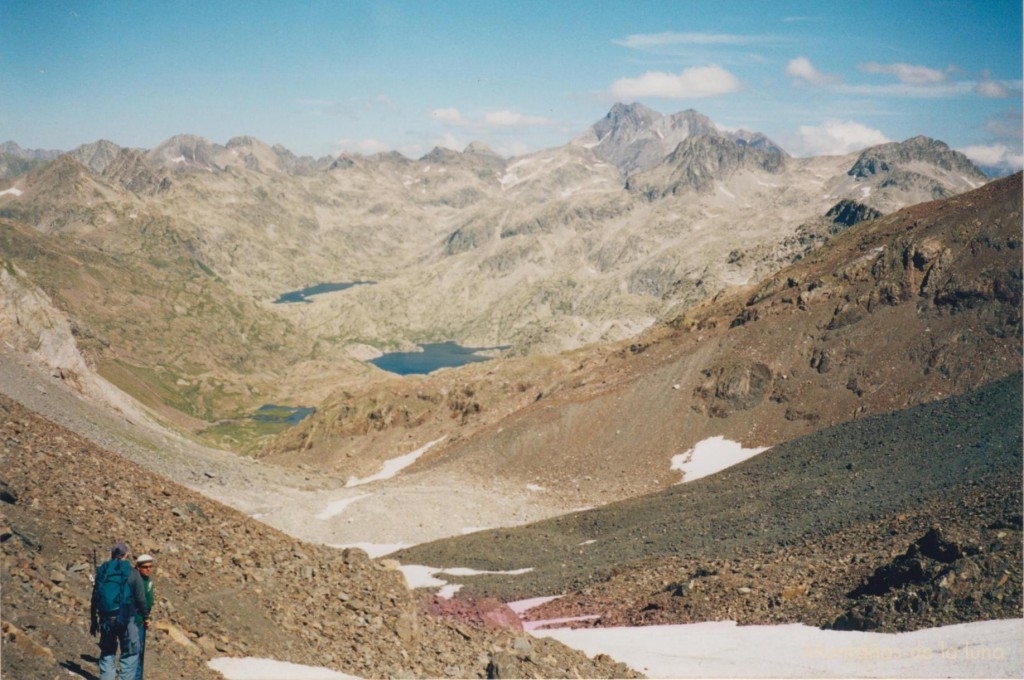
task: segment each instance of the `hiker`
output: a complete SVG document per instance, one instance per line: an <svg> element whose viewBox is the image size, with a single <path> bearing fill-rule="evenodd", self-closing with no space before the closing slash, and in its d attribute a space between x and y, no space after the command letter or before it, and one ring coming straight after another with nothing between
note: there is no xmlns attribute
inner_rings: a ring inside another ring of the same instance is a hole
<svg viewBox="0 0 1024 680"><path fill-rule="evenodd" d="M145 593L148 614L144 617L141 611L136 614L136 623L138 628L140 643L140 650L137 668L136 680L142 680L145 656L147 632L150 626L150 619L154 602L154 595L152 577L154 565L154 558L148 554L143 554L136 558L136 568L142 579Z"/></svg>
<svg viewBox="0 0 1024 680"><path fill-rule="evenodd" d="M118 680L135 680L141 647L136 614L141 613L144 620L148 618L149 612L143 581L139 573L128 560L130 549L126 543L118 543L111 549L111 559L97 568L90 607L90 635L100 635L99 680L114 680L118 648L121 653Z"/></svg>

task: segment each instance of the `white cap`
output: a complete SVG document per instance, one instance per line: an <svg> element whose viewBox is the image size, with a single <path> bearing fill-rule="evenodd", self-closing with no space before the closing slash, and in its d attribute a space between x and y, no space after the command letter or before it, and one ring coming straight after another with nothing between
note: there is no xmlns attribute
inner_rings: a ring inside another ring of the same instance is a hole
<svg viewBox="0 0 1024 680"><path fill-rule="evenodd" d="M144 554L137 557L136 562L137 565L142 564L149 562L153 562L154 558L148 554Z"/></svg>

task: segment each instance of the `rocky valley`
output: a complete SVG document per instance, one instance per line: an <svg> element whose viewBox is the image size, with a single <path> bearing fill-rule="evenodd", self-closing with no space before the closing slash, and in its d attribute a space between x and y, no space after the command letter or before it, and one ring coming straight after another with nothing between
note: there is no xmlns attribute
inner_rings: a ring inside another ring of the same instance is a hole
<svg viewBox="0 0 1024 680"><path fill-rule="evenodd" d="M526 634L505 602L559 594L528 618L586 617L581 626L645 625L724 620L891 632L1022 616L1021 493L1022 177L991 179L942 142L919 136L845 156L794 158L759 132L723 130L695 110L664 116L638 104L619 105L568 145L507 159L480 144L410 159L396 153L312 159L246 136L220 144L184 134L146 151L99 140L63 154L0 147L0 394L4 673L17 677L92 676L87 608L91 555L121 538L156 555L162 573L152 677L217 677L211 658L258 656L333 668L360 677L630 677L635 669ZM394 375L367 362L385 353L445 340L487 349L489 360L419 375ZM685 471L701 445L718 437L764 453L699 480ZM452 578L463 587L452 601L410 588L403 565L496 572ZM280 297L320 284L339 284L291 303ZM261 407L297 418L255 417Z"/></svg>

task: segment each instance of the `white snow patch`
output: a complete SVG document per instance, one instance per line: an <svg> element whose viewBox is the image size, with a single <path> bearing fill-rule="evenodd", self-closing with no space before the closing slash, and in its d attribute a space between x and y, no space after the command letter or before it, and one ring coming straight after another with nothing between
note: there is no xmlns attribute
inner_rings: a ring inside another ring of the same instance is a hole
<svg viewBox="0 0 1024 680"><path fill-rule="evenodd" d="M324 510L315 516L316 519L325 520L329 519L342 513L347 506L357 501L370 496L370 494L362 494L355 496L349 497L330 502Z"/></svg>
<svg viewBox="0 0 1024 680"><path fill-rule="evenodd" d="M781 185L775 183L771 183L765 182L757 178L756 182L758 185L773 188L777 188L781 186Z"/></svg>
<svg viewBox="0 0 1024 680"><path fill-rule="evenodd" d="M543 596L507 603L507 605L519 618L525 631L531 631L543 626L587 620L593 620L601 617L598 615L587 615L530 621L524 619L523 616L529 610L551 601L558 599L561 596Z"/></svg>
<svg viewBox="0 0 1024 680"><path fill-rule="evenodd" d="M545 488L536 484L526 484L526 489L532 492L541 492L545 490Z"/></svg>
<svg viewBox="0 0 1024 680"><path fill-rule="evenodd" d="M744 461L767 450L770 447L758 447L750 449L744 449L739 443L728 440L721 436L716 436L701 441L685 452L672 457L671 469L680 471L683 475L681 482L689 482L715 473Z"/></svg>
<svg viewBox="0 0 1024 680"><path fill-rule="evenodd" d="M488 571L457 567L441 568L422 565L400 565L399 569L403 574L410 589L423 588L440 588L436 593L441 598L448 599L460 590L462 584L450 584L436 575L445 574L452 576L469 576L490 574L507 575L518 575L530 572L534 568L526 568L508 571Z"/></svg>
<svg viewBox="0 0 1024 680"><path fill-rule="evenodd" d="M423 565L400 565L399 569L403 574L410 589L423 588L432 588L447 585L447 582L434 576L440 570L435 567Z"/></svg>
<svg viewBox="0 0 1024 680"><path fill-rule="evenodd" d="M398 543L380 543L354 542L356 543L334 544L328 544L330 547L340 549L353 548L357 548L365 551L370 558L377 558L408 547L412 544Z"/></svg>
<svg viewBox="0 0 1024 680"><path fill-rule="evenodd" d="M720 185L716 185L716 189L727 196L734 199L737 197L723 186L719 184Z"/></svg>
<svg viewBox="0 0 1024 680"><path fill-rule="evenodd" d="M393 477L401 470L411 465L420 457L431 448L445 439L447 437L442 437L428 443L416 450L385 462L380 471L375 474L365 478L360 478L350 477L346 484L346 488L356 486Z"/></svg>
<svg viewBox="0 0 1024 680"><path fill-rule="evenodd" d="M515 613L520 616L528 610L554 600L558 599L562 596L541 596L507 603L507 606Z"/></svg>
<svg viewBox="0 0 1024 680"><path fill-rule="evenodd" d="M581 615L579 616L567 617L539 620L521 620L524 631L535 631L548 626L573 622L599 619L601 615Z"/></svg>
<svg viewBox="0 0 1024 680"><path fill-rule="evenodd" d="M861 188L861 197L863 198L867 198L872 192L872 187L870 186L865 186Z"/></svg>
<svg viewBox="0 0 1024 680"><path fill-rule="evenodd" d="M462 589L462 584L446 584L436 592L437 597L444 599L450 599Z"/></svg>
<svg viewBox="0 0 1024 680"><path fill-rule="evenodd" d="M503 575L520 575L534 571L532 567L516 569L516 570L499 571L477 570L469 568L456 567L454 568L443 568L438 572L454 576L468 576L494 574Z"/></svg>
<svg viewBox="0 0 1024 680"><path fill-rule="evenodd" d="M579 546L584 546L596 543L596 539L592 539L581 542L577 545Z"/></svg>
<svg viewBox="0 0 1024 680"><path fill-rule="evenodd" d="M737 626L733 621L627 628L560 629L536 631L534 636L551 637L592 656L602 652L652 678L683 678L756 677L765 678L838 677L845 678L868 677L949 677L1024 678L1024 655L1019 641L1024 638L1024 619L976 622L895 634L831 631L799 624L751 626Z"/></svg>
<svg viewBox="0 0 1024 680"><path fill-rule="evenodd" d="M170 162L175 163L185 163L186 159L183 155L179 155L179 156L170 160Z"/></svg>
<svg viewBox="0 0 1024 680"><path fill-rule="evenodd" d="M9 195L20 196L24 193L21 190L14 187L8 189L0 192L0 196Z"/></svg>
<svg viewBox="0 0 1024 680"><path fill-rule="evenodd" d="M212 669L220 673L228 680L278 680L286 678L290 680L346 680L358 678L332 669L302 665L270 659L251 657L238 658L234 657L219 657L210 660L207 665Z"/></svg>

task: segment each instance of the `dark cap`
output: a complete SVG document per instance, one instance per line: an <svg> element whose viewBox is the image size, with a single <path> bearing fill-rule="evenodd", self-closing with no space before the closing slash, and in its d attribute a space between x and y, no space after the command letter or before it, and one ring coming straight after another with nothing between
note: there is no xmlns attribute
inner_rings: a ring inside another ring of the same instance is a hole
<svg viewBox="0 0 1024 680"><path fill-rule="evenodd" d="M129 554L130 550L129 546L125 543L121 542L114 545L111 551L111 555L112 559L119 559Z"/></svg>

